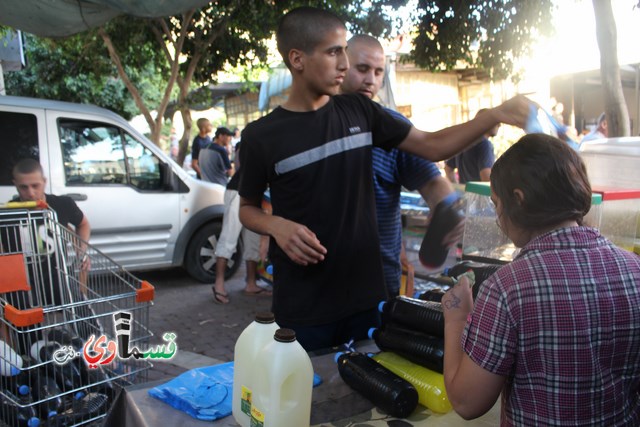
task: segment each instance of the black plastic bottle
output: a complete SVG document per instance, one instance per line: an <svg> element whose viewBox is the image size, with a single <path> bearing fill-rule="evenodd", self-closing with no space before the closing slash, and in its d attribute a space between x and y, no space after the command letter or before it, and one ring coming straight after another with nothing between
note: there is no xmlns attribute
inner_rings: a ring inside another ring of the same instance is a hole
<svg viewBox="0 0 640 427"><path fill-rule="evenodd" d="M72 361L63 365L59 365L53 362L55 353L60 349L61 345L56 342L45 343L44 341L40 341L33 344L30 352L32 357L36 360L42 363L48 363L46 370L47 374L52 374L56 380L60 389L64 392L78 388L82 386L82 375L77 365Z"/></svg>
<svg viewBox="0 0 640 427"><path fill-rule="evenodd" d="M464 220L464 200L455 192L449 195L437 204L420 247L419 252L419 260L427 268L434 269L443 265L447 258L449 251L449 247L444 244L444 238Z"/></svg>
<svg viewBox="0 0 640 427"><path fill-rule="evenodd" d="M434 302L411 298L404 296L399 296L386 302L380 303L379 308L383 315L383 326L389 323L395 323L410 329L422 332L428 335L439 337L444 337L444 318L441 304Z"/></svg>
<svg viewBox="0 0 640 427"><path fill-rule="evenodd" d="M440 303L445 293L442 289L438 288L434 288L424 292L417 298L424 301L428 301Z"/></svg>
<svg viewBox="0 0 640 427"><path fill-rule="evenodd" d="M0 414L5 422L11 426L26 427L36 427L40 426L40 420L37 416L29 386L21 386L16 395L7 390L3 390L4 394L0 394L0 398L2 401L2 407Z"/></svg>
<svg viewBox="0 0 640 427"><path fill-rule="evenodd" d="M472 292L474 301L483 282L497 271L504 264L488 264L469 261L464 261L445 269L443 273L447 276L456 278L467 271L472 270L475 276L475 280Z"/></svg>
<svg viewBox="0 0 640 427"><path fill-rule="evenodd" d="M42 401L37 405L38 413L41 419L45 420L60 413L63 409L62 392L58 386L56 380L52 377L47 375L39 374L33 376L32 385L35 401Z"/></svg>
<svg viewBox="0 0 640 427"><path fill-rule="evenodd" d="M99 415L105 414L108 409L108 397L100 393L89 393L85 395L78 394L74 399L72 407L62 413L48 419L47 426L55 426L57 427L68 426L86 422Z"/></svg>
<svg viewBox="0 0 640 427"><path fill-rule="evenodd" d="M416 409L418 402L418 393L414 386L364 354L356 352L349 353L337 353L335 357L340 375L344 382L357 391L383 411L397 418L404 418L408 416Z"/></svg>
<svg viewBox="0 0 640 427"><path fill-rule="evenodd" d="M386 325L384 329L371 328L369 331L369 337L375 341L380 350L393 352L415 363L439 373L443 373L444 347L444 339L440 337L429 336L422 333L392 325Z"/></svg>

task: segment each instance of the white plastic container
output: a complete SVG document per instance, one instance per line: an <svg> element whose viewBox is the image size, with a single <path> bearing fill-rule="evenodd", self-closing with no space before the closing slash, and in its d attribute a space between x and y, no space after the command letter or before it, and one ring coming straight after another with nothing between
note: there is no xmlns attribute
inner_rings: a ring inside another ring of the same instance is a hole
<svg viewBox="0 0 640 427"><path fill-rule="evenodd" d="M267 345L255 365L256 384L253 394L251 427L310 427L310 422L313 380L313 370L310 358L301 345L297 342L294 331L289 329L279 329L275 334L272 342Z"/></svg>
<svg viewBox="0 0 640 427"><path fill-rule="evenodd" d="M18 354L4 341L0 340L0 374L3 376L14 376L20 373L20 370L23 366L23 361L22 357Z"/></svg>
<svg viewBox="0 0 640 427"><path fill-rule="evenodd" d="M279 327L275 322L274 314L269 312L256 313L255 320L245 328L237 340L234 350L234 375L233 390L232 413L237 423L243 427L250 427L250 418L252 397L255 379L255 363L266 345L272 342L275 333Z"/></svg>

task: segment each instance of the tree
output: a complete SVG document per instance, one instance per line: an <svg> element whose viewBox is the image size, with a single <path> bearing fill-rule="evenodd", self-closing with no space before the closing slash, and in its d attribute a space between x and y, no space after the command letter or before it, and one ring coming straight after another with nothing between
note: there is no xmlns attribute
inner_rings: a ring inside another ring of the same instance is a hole
<svg viewBox="0 0 640 427"><path fill-rule="evenodd" d="M27 67L23 71L7 73L6 78L8 94L62 100L81 103L92 103L114 111L128 119L138 114L138 110L122 81L118 78L115 68L107 56L91 54L96 46L101 47L101 40L92 35L75 36L60 40L40 38L29 34L24 34ZM159 98L159 89L164 86L161 69L162 64L155 64L148 56L140 66L129 71L137 86L144 87L144 102L152 104Z"/></svg>
<svg viewBox="0 0 640 427"><path fill-rule="evenodd" d="M529 1L525 0L498 1L488 0L456 1L446 0L418 0L419 10L422 16L418 23L415 47L411 53L411 57L418 65L431 70L448 70L458 67L461 60L471 67L484 69L495 79L503 79L511 75L515 59L529 54L533 42L539 36L548 36L552 33L551 20L554 5L552 0Z"/></svg>
<svg viewBox="0 0 640 427"><path fill-rule="evenodd" d="M531 1L527 0L476 0L464 1L442 0L418 0L417 31L415 46L408 58L418 65L433 71L454 69L458 66L460 60L468 66L487 70L493 79L502 79L512 75L514 60L529 54L534 40L538 38L551 35L554 0ZM629 114L622 92L617 54L616 27L610 0L592 0L596 18L596 28L601 58L601 71L610 136L629 136ZM630 0L630 6L636 4L640 9L640 1Z"/></svg>
<svg viewBox="0 0 640 427"><path fill-rule="evenodd" d="M150 108L144 103L140 92L128 75L121 57L122 49L132 49L131 43L116 43L120 38L127 39L127 32L118 18L98 31L120 76L150 127L152 140L158 142L164 114L169 103L174 85L178 88L177 103L185 125L180 144L178 162L182 161L186 155L192 125L189 106L193 100L189 97L195 86L203 86L216 81L216 74L227 64L234 65L250 62L250 56L264 61L267 51L266 42L272 35L282 14L294 7L305 4L331 9L346 20L354 30L380 34L388 33L390 26L382 14L382 5L395 2L379 0L366 7L359 3L353 4L348 0L282 1L223 0L209 3L205 8L188 11L179 16L140 21L154 35L157 51L162 52L167 65L166 88L160 102L155 106L156 116L152 117Z"/></svg>
<svg viewBox="0 0 640 427"><path fill-rule="evenodd" d="M609 137L630 135L630 125L628 109L623 93L617 54L617 31L610 0L592 0L595 14L597 39L600 53L600 67L605 103L605 113L607 118L608 132Z"/></svg>

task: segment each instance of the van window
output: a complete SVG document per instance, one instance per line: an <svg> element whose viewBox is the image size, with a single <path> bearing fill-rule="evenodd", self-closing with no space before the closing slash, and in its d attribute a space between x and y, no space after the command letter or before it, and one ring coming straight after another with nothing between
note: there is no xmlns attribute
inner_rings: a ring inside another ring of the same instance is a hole
<svg viewBox="0 0 640 427"><path fill-rule="evenodd" d="M59 131L65 169L65 176L67 185L129 185L142 190L159 190L162 186L160 160L137 140L119 128L109 124L62 119L59 122Z"/></svg>
<svg viewBox="0 0 640 427"><path fill-rule="evenodd" d="M2 155L0 155L0 186L13 186L11 172L14 165L20 160L24 158L31 158L39 160L39 149L38 144L37 121L35 115L31 114L0 111L0 147Z"/></svg>

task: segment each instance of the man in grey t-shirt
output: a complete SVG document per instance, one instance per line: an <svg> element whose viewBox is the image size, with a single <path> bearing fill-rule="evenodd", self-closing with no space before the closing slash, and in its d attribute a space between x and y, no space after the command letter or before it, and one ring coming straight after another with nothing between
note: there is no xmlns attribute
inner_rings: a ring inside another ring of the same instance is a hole
<svg viewBox="0 0 640 427"><path fill-rule="evenodd" d="M233 132L224 127L220 127L216 130L213 142L207 146L202 148L199 154L198 162L201 170L202 179L205 181L215 183L226 186L228 181L228 177L233 174L233 168L229 158L229 154L226 147L230 142Z"/></svg>

